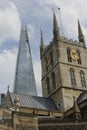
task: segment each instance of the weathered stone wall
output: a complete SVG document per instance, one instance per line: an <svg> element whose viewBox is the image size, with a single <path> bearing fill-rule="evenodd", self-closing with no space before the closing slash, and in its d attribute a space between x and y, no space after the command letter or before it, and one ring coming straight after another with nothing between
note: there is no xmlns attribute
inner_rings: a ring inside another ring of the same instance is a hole
<svg viewBox="0 0 87 130"><path fill-rule="evenodd" d="M87 84L87 53L86 48L84 48L82 43L80 43L70 40L64 40L62 39L58 41L58 43L51 42L44 50L43 53L41 60L42 68L42 89L43 95L44 97L51 96L51 97L57 105L59 108L59 104L61 108L61 111L64 111L72 107L73 102L73 98L71 97L75 96L77 98L79 95L83 90L87 90L87 87L82 87L80 73L80 71L82 71L84 72L86 84ZM67 48L69 47L71 51L74 50L79 50L81 59L81 64L78 64L78 62L72 59L72 62L68 62L67 55ZM73 68L75 73L76 86L72 86L71 82L70 71L71 68ZM54 90L53 88L51 75L53 71L55 74L56 89ZM50 84L50 89L49 94L47 90L47 85L46 80L48 76ZM50 62L50 52L52 52L53 56L53 67ZM46 70L46 58L48 58L49 60L48 70ZM61 96L61 102L59 99L59 92ZM67 88L66 90L62 88ZM59 89L60 87L61 89L61 90ZM59 45L56 45L57 44ZM72 89L69 89L70 88Z"/></svg>

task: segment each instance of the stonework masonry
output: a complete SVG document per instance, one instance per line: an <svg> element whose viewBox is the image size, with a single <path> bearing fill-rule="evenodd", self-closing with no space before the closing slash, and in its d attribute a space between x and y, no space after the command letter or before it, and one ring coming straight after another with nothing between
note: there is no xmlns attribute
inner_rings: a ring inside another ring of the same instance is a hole
<svg viewBox="0 0 87 130"><path fill-rule="evenodd" d="M80 35L80 39L78 43L78 41L74 41L71 39L69 40L68 38L60 36L58 25L54 25L58 23L54 21L56 16L54 17L53 32L53 38L51 42L46 46L44 47L42 52L40 52L41 57L42 75L42 88L43 96L45 97L49 97L49 96L54 100L56 104L60 109L61 111L65 111L70 108L73 104L73 96L75 96L77 98L80 94L81 92L87 90L86 84L87 82L87 52L84 41L81 40L81 35L83 36L81 28L80 26L80 32L79 30ZM81 77L81 72L84 73L83 77ZM71 70L75 71L73 73L75 74L70 74L72 73ZM82 82L84 82L83 85L82 87ZM75 55L77 58L77 59L74 57ZM83 79L84 77L84 81L82 81ZM69 47L69 52L68 50Z"/></svg>

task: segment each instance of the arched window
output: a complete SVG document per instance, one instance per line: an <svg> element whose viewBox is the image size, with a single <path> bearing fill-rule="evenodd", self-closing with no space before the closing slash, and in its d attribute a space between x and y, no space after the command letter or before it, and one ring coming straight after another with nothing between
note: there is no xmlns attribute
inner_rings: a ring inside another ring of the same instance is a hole
<svg viewBox="0 0 87 130"><path fill-rule="evenodd" d="M77 62L79 63L77 64L81 64L81 60L80 51L78 49L77 51L79 58Z"/></svg>
<svg viewBox="0 0 87 130"><path fill-rule="evenodd" d="M47 77L46 81L47 85L47 91L49 95L50 92L50 81L48 77Z"/></svg>
<svg viewBox="0 0 87 130"><path fill-rule="evenodd" d="M56 89L56 85L55 78L55 73L53 71L51 75L52 81L52 85L53 89Z"/></svg>
<svg viewBox="0 0 87 130"><path fill-rule="evenodd" d="M53 54L54 53L50 52L50 58L52 67L53 65Z"/></svg>
<svg viewBox="0 0 87 130"><path fill-rule="evenodd" d="M74 69L71 68L70 71L71 83L72 86L76 86L75 74Z"/></svg>
<svg viewBox="0 0 87 130"><path fill-rule="evenodd" d="M72 59L70 53L70 48L67 48L67 56L68 62L72 62Z"/></svg>
<svg viewBox="0 0 87 130"><path fill-rule="evenodd" d="M85 76L83 71L80 71L80 73L81 83L82 87L86 87L86 85Z"/></svg>

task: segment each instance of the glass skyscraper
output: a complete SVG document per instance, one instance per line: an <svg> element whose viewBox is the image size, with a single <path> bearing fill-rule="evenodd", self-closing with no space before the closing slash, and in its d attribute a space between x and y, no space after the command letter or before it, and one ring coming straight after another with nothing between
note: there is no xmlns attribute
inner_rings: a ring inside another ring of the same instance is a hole
<svg viewBox="0 0 87 130"><path fill-rule="evenodd" d="M35 96L37 95L36 88L35 80L34 75L32 61L30 46L29 41L27 29L27 25L26 27L23 27L22 26L20 35L19 48L17 60L15 75L14 88L14 93L22 94L27 95L31 95Z"/></svg>

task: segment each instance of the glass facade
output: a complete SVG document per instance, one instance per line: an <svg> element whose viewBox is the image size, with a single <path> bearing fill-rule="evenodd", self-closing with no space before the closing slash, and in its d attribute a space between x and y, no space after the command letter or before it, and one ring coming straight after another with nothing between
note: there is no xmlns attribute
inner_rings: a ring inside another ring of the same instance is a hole
<svg viewBox="0 0 87 130"><path fill-rule="evenodd" d="M28 36L27 27L22 27L20 37L19 45L19 49L18 53L17 62L15 74L14 89L14 93L16 93L28 95L32 95L36 96L37 95L35 81L33 69L32 60L30 48Z"/></svg>

